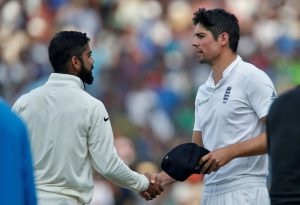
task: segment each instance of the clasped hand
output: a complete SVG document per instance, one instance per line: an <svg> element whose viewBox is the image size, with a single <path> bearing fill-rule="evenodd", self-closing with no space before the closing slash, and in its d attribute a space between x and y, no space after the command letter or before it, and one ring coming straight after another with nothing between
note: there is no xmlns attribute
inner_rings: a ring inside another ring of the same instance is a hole
<svg viewBox="0 0 300 205"><path fill-rule="evenodd" d="M162 193L164 189L161 183L161 180L159 179L158 174L154 174L152 175L148 173L143 174L149 179L149 185L147 190L140 192L139 196L140 195L143 198L148 201L153 199L155 198Z"/></svg>

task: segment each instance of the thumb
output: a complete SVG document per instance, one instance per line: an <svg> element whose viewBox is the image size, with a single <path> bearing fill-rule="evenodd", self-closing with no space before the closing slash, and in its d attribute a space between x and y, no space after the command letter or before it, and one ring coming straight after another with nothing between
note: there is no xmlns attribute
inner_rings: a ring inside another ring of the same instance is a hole
<svg viewBox="0 0 300 205"><path fill-rule="evenodd" d="M151 183L153 184L157 182L158 180L158 174L153 174L150 179Z"/></svg>

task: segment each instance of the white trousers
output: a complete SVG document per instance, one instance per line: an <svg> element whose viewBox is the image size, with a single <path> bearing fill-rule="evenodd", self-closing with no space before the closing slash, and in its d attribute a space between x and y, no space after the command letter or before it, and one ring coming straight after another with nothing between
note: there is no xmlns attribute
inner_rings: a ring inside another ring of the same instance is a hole
<svg viewBox="0 0 300 205"><path fill-rule="evenodd" d="M216 194L208 196L202 195L202 201L201 205L270 205L270 201L268 193L267 188L261 187L248 187L250 188L245 188L232 191L221 194Z"/></svg>
<svg viewBox="0 0 300 205"><path fill-rule="evenodd" d="M243 180L245 179L235 181L235 182L227 184L205 186L204 190L202 194L201 205L270 205L270 200L268 191L266 185L265 181L256 180L255 178L251 178L252 182L247 181L250 179Z"/></svg>

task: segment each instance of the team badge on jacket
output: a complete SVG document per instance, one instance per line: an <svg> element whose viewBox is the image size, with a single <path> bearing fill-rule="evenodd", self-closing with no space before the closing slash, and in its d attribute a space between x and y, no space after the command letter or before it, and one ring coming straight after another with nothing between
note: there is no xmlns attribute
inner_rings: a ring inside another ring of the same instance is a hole
<svg viewBox="0 0 300 205"><path fill-rule="evenodd" d="M224 95L223 100L223 104L226 104L229 98L232 87L231 86L227 87L227 88Z"/></svg>

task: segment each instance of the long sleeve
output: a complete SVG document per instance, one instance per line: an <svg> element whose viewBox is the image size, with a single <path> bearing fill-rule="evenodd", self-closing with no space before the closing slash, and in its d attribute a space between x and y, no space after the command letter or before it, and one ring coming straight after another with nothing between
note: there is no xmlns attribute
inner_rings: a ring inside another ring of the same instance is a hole
<svg viewBox="0 0 300 205"><path fill-rule="evenodd" d="M89 132L89 151L91 155L94 166L99 173L112 182L117 185L126 188L130 189L134 191L142 191L146 190L149 185L149 181L145 176L133 171L120 159L114 146L114 141L111 124L109 120L104 119L109 117L107 112L103 104L99 102L99 105L93 110L91 120L91 126Z"/></svg>

